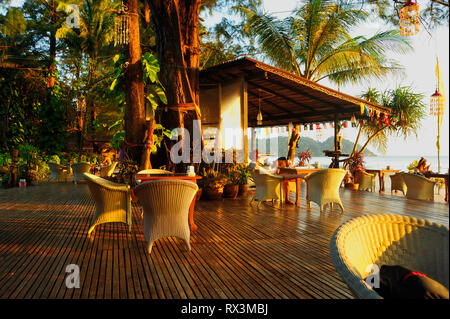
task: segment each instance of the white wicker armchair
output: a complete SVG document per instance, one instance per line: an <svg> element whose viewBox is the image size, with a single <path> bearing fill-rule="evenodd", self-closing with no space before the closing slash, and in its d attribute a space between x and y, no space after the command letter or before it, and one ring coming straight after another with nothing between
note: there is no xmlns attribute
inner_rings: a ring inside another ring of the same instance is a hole
<svg viewBox="0 0 450 319"><path fill-rule="evenodd" d="M74 182L75 184L80 181L84 181L85 180L84 173L90 173L91 166L89 163L79 162L81 163L76 163L71 165L73 173Z"/></svg>
<svg viewBox="0 0 450 319"><path fill-rule="evenodd" d="M188 219L189 209L194 197L197 193L198 187L195 183L183 180L157 180L146 182L139 185L133 190L143 208L143 230L145 238L147 241L147 250L150 255L154 243L157 239L170 236L174 236L180 238L186 243L188 250L191 250L190 243L190 231Z"/></svg>
<svg viewBox="0 0 450 319"><path fill-rule="evenodd" d="M334 202L337 203L341 209L342 213L344 212L344 208L340 199L339 190L341 184L346 174L346 170L330 168L328 169L323 169L312 173L304 178L306 180L307 188L307 193L306 198L308 207L310 207L310 201L314 202L320 206L320 211L323 212L323 211L329 203L331 209Z"/></svg>
<svg viewBox="0 0 450 319"><path fill-rule="evenodd" d="M49 181L53 179L55 181L62 181L60 180L67 181L70 177L70 169L67 168L59 164L51 162L47 162L47 166L48 165L51 172L51 173L47 181Z"/></svg>
<svg viewBox="0 0 450 319"><path fill-rule="evenodd" d="M84 173L84 179L86 180L91 193L96 204L96 211L92 219L90 227L87 234L90 235L97 225L113 222L121 222L128 225L128 231L131 232L132 218L130 186L128 185L120 184L112 182L88 173Z"/></svg>
<svg viewBox="0 0 450 319"><path fill-rule="evenodd" d="M370 265L376 265L380 268L384 265L400 265L421 272L438 281L448 289L449 285L449 228L424 220L406 216L386 214L368 215L355 218L343 224L335 231L330 243L330 255L337 271L345 282L358 298L369 299L382 299L379 295L366 284L365 279L370 273Z"/></svg>
<svg viewBox="0 0 450 319"><path fill-rule="evenodd" d="M371 190L369 191L374 192L375 188L375 179L376 175L375 174L371 174L363 171L360 171L357 175L357 177L355 181L355 183L359 184L359 190L364 191Z"/></svg>
<svg viewBox="0 0 450 319"><path fill-rule="evenodd" d="M259 167L254 163L250 164L251 175L256 187L255 192L249 204L251 205L254 200L258 201L257 208L261 203L263 201L268 200L272 200L272 202L278 198L283 203L283 177L281 176L274 175L270 173L261 167Z"/></svg>
<svg viewBox="0 0 450 319"><path fill-rule="evenodd" d="M103 178L108 177L110 177L114 171L115 168L118 163L119 162L114 162L108 165L102 166L99 169L99 176Z"/></svg>
<svg viewBox="0 0 450 319"><path fill-rule="evenodd" d="M406 198L424 200L429 200L434 201L434 187L436 182L429 179L423 176L415 174L407 173L403 173L402 175L406 185L407 190L406 193Z"/></svg>
<svg viewBox="0 0 450 319"><path fill-rule="evenodd" d="M397 173L393 175L390 175L391 183L391 193L396 190L402 191L403 195L406 195L407 191L407 187L405 182L403 178L403 174L405 173Z"/></svg>

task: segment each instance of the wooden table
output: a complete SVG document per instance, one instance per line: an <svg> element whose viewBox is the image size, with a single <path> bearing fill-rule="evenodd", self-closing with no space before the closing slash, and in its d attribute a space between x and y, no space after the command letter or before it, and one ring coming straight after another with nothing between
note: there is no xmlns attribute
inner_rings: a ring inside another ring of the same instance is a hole
<svg viewBox="0 0 450 319"><path fill-rule="evenodd" d="M136 174L136 180L140 180L142 182L146 182L154 180L165 180L170 179L185 180L197 183L197 181L203 177L197 175L195 176L189 176L186 174L180 174L175 173L175 174ZM196 231L198 227L194 224L194 212L196 200L196 195L191 203L189 211L189 216L188 218L191 231Z"/></svg>
<svg viewBox="0 0 450 319"><path fill-rule="evenodd" d="M304 178L306 176L313 172L320 170L321 169L311 168L298 168L293 167L295 168L279 168L278 175L283 176L284 180L287 181L291 180L295 180L296 184L296 206L299 207L300 205L300 183ZM288 198L289 194L285 194L286 198Z"/></svg>
<svg viewBox="0 0 450 319"><path fill-rule="evenodd" d="M369 173L378 174L379 180L379 192L381 193L385 191L385 177L387 173L398 173L399 171L400 170L384 169L366 169L365 171Z"/></svg>
<svg viewBox="0 0 450 319"><path fill-rule="evenodd" d="M448 189L449 179L449 174L436 173L430 172L425 172L427 173L423 173L425 177L430 178L443 178L445 181L445 201L447 201L448 203L449 193Z"/></svg>

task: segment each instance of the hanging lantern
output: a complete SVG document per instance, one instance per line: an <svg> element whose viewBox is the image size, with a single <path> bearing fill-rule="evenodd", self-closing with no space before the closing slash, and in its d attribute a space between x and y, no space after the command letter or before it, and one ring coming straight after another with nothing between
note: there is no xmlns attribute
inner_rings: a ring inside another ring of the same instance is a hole
<svg viewBox="0 0 450 319"><path fill-rule="evenodd" d="M323 136L322 130L320 126L320 124L316 124L316 139L318 140L322 140Z"/></svg>
<svg viewBox="0 0 450 319"><path fill-rule="evenodd" d="M327 129L327 127L326 123L323 123L323 129Z"/></svg>
<svg viewBox="0 0 450 319"><path fill-rule="evenodd" d="M121 8L118 14L114 19L114 46L122 45L123 44L128 44L129 40L129 33L130 17L128 13L128 9L127 5L122 2L121 7Z"/></svg>
<svg viewBox="0 0 450 319"><path fill-rule="evenodd" d="M305 124L304 127L304 131L307 131L308 129L308 125Z"/></svg>
<svg viewBox="0 0 450 319"><path fill-rule="evenodd" d="M314 130L314 126L312 122L310 125L310 129L309 127L310 130Z"/></svg>
<svg viewBox="0 0 450 319"><path fill-rule="evenodd" d="M400 36L411 36L417 34L419 31L420 20L419 5L411 0L408 0L405 4L400 10Z"/></svg>
<svg viewBox="0 0 450 319"><path fill-rule="evenodd" d="M431 96L430 103L430 115L431 115L438 116L436 115L442 116L443 114L444 106L444 102L443 95L436 89L435 93Z"/></svg>
<svg viewBox="0 0 450 319"><path fill-rule="evenodd" d="M262 125L263 117L262 118L261 107L261 99L259 89L258 91L258 108L257 121L257 125Z"/></svg>

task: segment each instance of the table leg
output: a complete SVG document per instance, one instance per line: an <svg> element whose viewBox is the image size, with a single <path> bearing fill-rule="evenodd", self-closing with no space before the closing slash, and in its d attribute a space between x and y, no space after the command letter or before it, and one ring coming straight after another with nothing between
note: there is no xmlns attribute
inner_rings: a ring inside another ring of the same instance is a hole
<svg viewBox="0 0 450 319"><path fill-rule="evenodd" d="M191 203L189 210L189 214L188 218L191 232L192 231L196 231L198 227L195 225L194 220L194 212L196 200L196 196L195 196Z"/></svg>
<svg viewBox="0 0 450 319"><path fill-rule="evenodd" d="M296 207L300 207L300 179L298 178L296 178Z"/></svg>
<svg viewBox="0 0 450 319"><path fill-rule="evenodd" d="M449 189L448 191L449 178L445 178L445 201L448 202L449 200Z"/></svg>
<svg viewBox="0 0 450 319"><path fill-rule="evenodd" d="M379 174L379 182L380 186L379 186L380 188L379 192L382 193L385 191L385 183L384 185L385 180L385 176L381 171Z"/></svg>

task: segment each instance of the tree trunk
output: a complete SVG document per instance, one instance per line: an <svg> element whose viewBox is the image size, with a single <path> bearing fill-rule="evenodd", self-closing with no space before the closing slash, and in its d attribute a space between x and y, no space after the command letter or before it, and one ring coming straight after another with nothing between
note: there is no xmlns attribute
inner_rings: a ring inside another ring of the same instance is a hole
<svg viewBox="0 0 450 319"><path fill-rule="evenodd" d="M294 130L292 133L290 140L289 139L288 150L287 159L292 163L294 162L295 158L295 151L298 145L298 142L300 138L299 131L299 125L296 125Z"/></svg>
<svg viewBox="0 0 450 319"><path fill-rule="evenodd" d="M193 120L201 118L199 107L199 69L200 48L198 35L200 0L150 0L149 4L152 13L151 17L154 24L157 56L161 67L159 77L165 89L168 104L161 117L161 123L166 129L185 128L190 132L192 148L193 126ZM169 154L166 152L160 155L159 164L170 164ZM170 147L173 141L166 141Z"/></svg>
<svg viewBox="0 0 450 319"><path fill-rule="evenodd" d="M51 10L51 20L50 41L50 57L49 76L47 82L47 87L51 89L53 88L55 83L55 79L54 75L56 68L55 64L56 54L56 24L57 20L56 13L56 5L54 0L52 1Z"/></svg>
<svg viewBox="0 0 450 319"><path fill-rule="evenodd" d="M144 91L142 67L139 26L138 5L138 0L128 0L128 6L130 17L128 55L128 66L126 72L126 98L125 121L125 148L127 153L130 158L137 163L141 161L142 145L144 143L145 129L145 110Z"/></svg>

